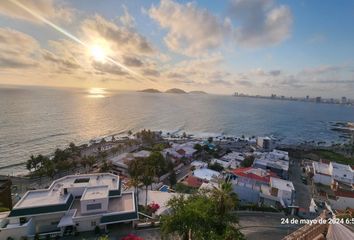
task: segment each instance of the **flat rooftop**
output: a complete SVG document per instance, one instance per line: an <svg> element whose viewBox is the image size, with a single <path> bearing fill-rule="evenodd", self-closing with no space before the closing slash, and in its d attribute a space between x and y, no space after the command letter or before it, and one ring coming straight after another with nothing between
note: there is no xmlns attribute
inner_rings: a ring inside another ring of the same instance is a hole
<svg viewBox="0 0 354 240"><path fill-rule="evenodd" d="M270 177L272 178L270 178L271 186L277 188L281 190L292 191L296 190L295 189L292 182L285 180L277 178Z"/></svg>
<svg viewBox="0 0 354 240"><path fill-rule="evenodd" d="M328 175L332 175L329 165L329 164L318 162L314 162L313 165L315 172L318 173Z"/></svg>
<svg viewBox="0 0 354 240"><path fill-rule="evenodd" d="M100 173L96 174L73 175L66 176L60 179L54 181L50 187L50 189L59 188L85 187L97 186L101 186L105 185L108 186L109 190L118 188L119 178L119 176L107 173Z"/></svg>
<svg viewBox="0 0 354 240"><path fill-rule="evenodd" d="M282 160L278 160L260 159L256 159L255 161L254 159L254 164L258 164L260 165L267 166L284 170L284 171L288 171L289 167L289 162L287 161Z"/></svg>
<svg viewBox="0 0 354 240"><path fill-rule="evenodd" d="M81 200L89 200L96 199L107 198L109 193L109 189L108 186L96 186L94 187L88 187L85 191L81 198Z"/></svg>
<svg viewBox="0 0 354 240"><path fill-rule="evenodd" d="M107 173L102 174L100 173L98 174L72 175L66 176L54 181L48 189L44 189L38 190L28 191L14 207L14 209L21 208L27 208L50 205L65 204L69 194L64 194L62 190L65 188L73 188L78 187L87 188L101 186L107 190L101 189L101 194L106 194L110 190L119 189L119 176ZM90 190L87 197L93 197L94 193Z"/></svg>
<svg viewBox="0 0 354 240"><path fill-rule="evenodd" d="M127 192L128 193L123 193L121 197L111 198L109 199L108 206L108 211L103 212L99 213L83 214L81 212L81 208L80 199L75 199L72 205L71 210L76 209L75 217L78 217L92 215L97 215L111 213L130 212L135 211L135 202L134 198L133 193Z"/></svg>
<svg viewBox="0 0 354 240"><path fill-rule="evenodd" d="M70 195L66 195L60 194L59 190L36 190L32 191L28 191L14 207L14 209L21 208L27 208L40 206L49 205L64 204L69 196Z"/></svg>
<svg viewBox="0 0 354 240"><path fill-rule="evenodd" d="M203 179L210 181L211 179L215 177L216 178L220 176L220 173L216 171L206 168L200 168L202 169L198 169L194 170L193 175L198 178Z"/></svg>

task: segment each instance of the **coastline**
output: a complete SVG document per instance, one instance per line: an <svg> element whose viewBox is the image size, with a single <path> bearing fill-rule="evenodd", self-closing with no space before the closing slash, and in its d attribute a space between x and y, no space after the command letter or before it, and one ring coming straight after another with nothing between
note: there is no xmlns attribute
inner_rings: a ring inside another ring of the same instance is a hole
<svg viewBox="0 0 354 240"><path fill-rule="evenodd" d="M205 141L211 137L217 142L218 141L220 142L226 140L236 141L243 140L241 141L255 142L256 136L239 136L220 133L202 132L185 132L182 128L174 130L151 130L155 132L160 132L163 139L170 141L188 141L186 140ZM279 148L296 149L328 150L332 150L333 145L344 144L348 139L343 138L343 141L331 142L317 141L301 141L288 143L281 138L277 138L276 136L270 135L269 137L274 141ZM26 168L26 161L23 162L11 164L7 166L0 166L0 176L13 176L24 177L28 176L29 172ZM103 139L109 143L113 137L118 140L124 140L131 139L128 133L132 130L122 131L112 134L107 134L100 137L96 137L88 140L80 141L78 144L79 147L85 146L89 147L93 144L98 143ZM51 158L54 156L54 153L45 154L43 155ZM67 146L63 149L67 149L68 145Z"/></svg>

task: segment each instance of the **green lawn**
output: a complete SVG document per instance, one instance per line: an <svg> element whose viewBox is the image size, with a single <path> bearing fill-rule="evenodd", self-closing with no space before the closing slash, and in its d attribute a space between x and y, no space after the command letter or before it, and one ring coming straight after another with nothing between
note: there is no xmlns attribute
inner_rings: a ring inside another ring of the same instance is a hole
<svg viewBox="0 0 354 240"><path fill-rule="evenodd" d="M354 165L354 158L348 158L344 156L341 154L328 150L313 150L311 152L317 155L321 158L339 163L345 164Z"/></svg>

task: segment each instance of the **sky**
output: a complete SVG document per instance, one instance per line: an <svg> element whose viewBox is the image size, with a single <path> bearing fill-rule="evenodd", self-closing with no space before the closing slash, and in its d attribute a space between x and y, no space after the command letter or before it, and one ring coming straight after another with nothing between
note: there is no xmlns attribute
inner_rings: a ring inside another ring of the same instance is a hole
<svg viewBox="0 0 354 240"><path fill-rule="evenodd" d="M202 90L210 93L225 94L241 93L267 95L272 94L301 97L306 95L338 98L345 96L354 99L354 1L348 0L337 1L327 0L228 0L222 1L124 0L2 0L0 4L0 84L135 90L154 88L161 90L172 88L180 88L187 91Z"/></svg>

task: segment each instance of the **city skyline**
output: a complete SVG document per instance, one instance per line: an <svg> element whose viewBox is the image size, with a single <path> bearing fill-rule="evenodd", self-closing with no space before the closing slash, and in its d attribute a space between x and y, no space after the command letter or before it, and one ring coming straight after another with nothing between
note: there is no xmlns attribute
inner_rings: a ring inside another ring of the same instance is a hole
<svg viewBox="0 0 354 240"><path fill-rule="evenodd" d="M232 94L236 92L245 92L255 95L268 95L272 94L299 97L308 95L329 98L354 97L354 62L352 58L354 49L351 43L354 39L354 34L351 28L354 18L354 2L344 1L339 5L329 1L281 1L263 0L255 1L233 0L214 3L164 0L160 1L85 1L85 5L78 1L18 1L6 0L0 4L0 58L1 84L52 86L90 88L97 87L110 89L137 90L148 88L157 88L163 90L176 87L187 91L200 90L220 94Z"/></svg>

